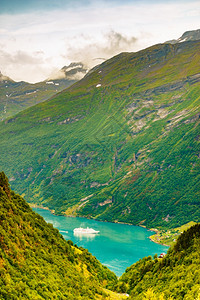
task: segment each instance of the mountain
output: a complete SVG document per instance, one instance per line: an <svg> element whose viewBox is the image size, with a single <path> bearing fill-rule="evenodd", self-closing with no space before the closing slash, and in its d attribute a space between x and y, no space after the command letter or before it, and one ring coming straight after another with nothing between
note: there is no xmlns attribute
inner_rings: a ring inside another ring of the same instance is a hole
<svg viewBox="0 0 200 300"><path fill-rule="evenodd" d="M78 63L75 62L71 63L69 64L71 65L65 66L58 72L54 74L49 78L52 79L63 79L73 80L77 81L81 79L87 74L88 70L88 69L83 63L79 62Z"/></svg>
<svg viewBox="0 0 200 300"><path fill-rule="evenodd" d="M4 76L1 72L0 70L0 82L5 81L12 81L12 78L11 80L8 76Z"/></svg>
<svg viewBox="0 0 200 300"><path fill-rule="evenodd" d="M42 82L31 84L23 81L17 82L14 81L0 72L0 120L3 120L14 115L19 112L23 110L40 102L43 102L57 93L65 89L74 83L82 78L87 72L87 70L82 63L72 63L68 66L66 66L46 80Z"/></svg>
<svg viewBox="0 0 200 300"><path fill-rule="evenodd" d="M173 43L171 44L179 43L187 41L193 41L200 40L200 29L196 29L198 30L187 31L179 38L176 40L171 40L166 43Z"/></svg>
<svg viewBox="0 0 200 300"><path fill-rule="evenodd" d="M33 212L23 198L11 191L5 174L1 171L0 176L0 230L1 234L0 239L0 299L7 299L85 299L112 299L108 294L110 293L104 289L116 285L117 280L116 276L103 265L85 249L79 248L70 241L66 241L58 231L51 224L47 224L41 216ZM117 297L113 299L125 299L124 297L114 293L111 293Z"/></svg>
<svg viewBox="0 0 200 300"><path fill-rule="evenodd" d="M199 250L200 238L200 224L197 224L186 231L179 237L174 247L169 249L167 255L162 258L157 258L157 255L153 258L149 257L144 258L127 269L120 279L118 285L121 291L130 293L129 299L140 300L145 300L149 299L156 300L169 299L173 300L192 299L199 299L200 295L200 254Z"/></svg>
<svg viewBox="0 0 200 300"><path fill-rule="evenodd" d="M8 175L13 188L27 200L54 209L56 213L97 219L104 221L121 222L152 227L168 228L180 226L191 221L198 222L200 215L199 197L200 185L199 175L200 163L199 125L200 105L200 75L199 71L200 59L200 41L191 41L174 44L159 44L135 53L122 53L106 61L92 70L82 79L67 89L48 100L27 109L0 124L0 145L1 149L0 166Z"/></svg>

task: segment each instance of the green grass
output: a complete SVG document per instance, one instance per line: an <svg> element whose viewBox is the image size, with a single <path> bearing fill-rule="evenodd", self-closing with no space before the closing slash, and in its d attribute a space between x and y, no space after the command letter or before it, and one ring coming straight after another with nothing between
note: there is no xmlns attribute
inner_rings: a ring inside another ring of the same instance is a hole
<svg viewBox="0 0 200 300"><path fill-rule="evenodd" d="M174 228L170 230L163 230L158 232L150 237L151 240L157 243L163 244L169 246L170 246L174 245L181 233L183 233L183 232L196 224L196 223L192 221L188 223L176 228Z"/></svg>

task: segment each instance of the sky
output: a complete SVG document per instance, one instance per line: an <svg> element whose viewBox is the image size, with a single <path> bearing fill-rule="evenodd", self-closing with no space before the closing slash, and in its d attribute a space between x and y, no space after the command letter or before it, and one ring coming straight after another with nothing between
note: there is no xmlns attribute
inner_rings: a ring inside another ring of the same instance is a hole
<svg viewBox="0 0 200 300"><path fill-rule="evenodd" d="M155 44L178 38L186 31L191 30L200 29L200 0L166 0L168 1L160 0L90 0L0 0L0 70L2 74L8 76L16 81L24 80L33 83L42 81L48 78L58 70L72 62L82 62L90 68L115 55L121 52L135 52Z"/></svg>

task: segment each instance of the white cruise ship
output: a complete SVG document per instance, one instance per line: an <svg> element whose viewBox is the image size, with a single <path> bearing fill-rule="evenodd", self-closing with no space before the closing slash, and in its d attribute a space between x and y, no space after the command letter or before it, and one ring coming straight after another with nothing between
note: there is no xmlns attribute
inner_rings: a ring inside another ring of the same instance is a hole
<svg viewBox="0 0 200 300"><path fill-rule="evenodd" d="M85 228L79 227L81 228L76 228L72 231L76 234L97 234L100 232L95 230L92 228L88 228L90 227Z"/></svg>

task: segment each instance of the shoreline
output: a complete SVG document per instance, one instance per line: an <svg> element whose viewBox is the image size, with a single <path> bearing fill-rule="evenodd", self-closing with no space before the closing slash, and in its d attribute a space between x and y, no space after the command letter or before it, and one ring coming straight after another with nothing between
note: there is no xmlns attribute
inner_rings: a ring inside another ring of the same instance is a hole
<svg viewBox="0 0 200 300"><path fill-rule="evenodd" d="M168 247L170 247L170 245L165 244L154 240L151 235L150 237L149 235L149 239L153 242L160 245ZM160 231L156 232L159 233L159 232ZM156 234L155 233L155 235L156 235ZM153 234L153 236L154 236L154 235Z"/></svg>
<svg viewBox="0 0 200 300"><path fill-rule="evenodd" d="M62 216L69 217L77 217L84 218L90 220L95 220L101 222L105 222L120 224L132 226L136 226L141 227L149 231L155 232L156 233L148 237L151 241L155 243L164 246L169 247L171 246L153 240L152 237L153 236L161 231L157 230L159 229L153 228L147 228L146 226L142 225L136 225L128 223L122 222L116 222L118 221L112 222L108 221L96 220L98 219L89 218L82 216L72 216L63 214ZM45 206L44 208L44 206L32 203L28 203L31 208L38 208L50 211L53 215L57 215L55 213L55 210L52 210Z"/></svg>
<svg viewBox="0 0 200 300"><path fill-rule="evenodd" d="M28 203L28 205L32 208L39 208L50 211L51 213L55 215L55 210L52 210L47 207L44 207L44 206L32 203Z"/></svg>

